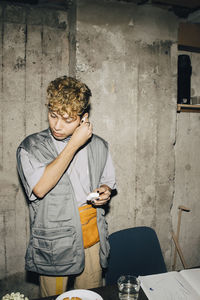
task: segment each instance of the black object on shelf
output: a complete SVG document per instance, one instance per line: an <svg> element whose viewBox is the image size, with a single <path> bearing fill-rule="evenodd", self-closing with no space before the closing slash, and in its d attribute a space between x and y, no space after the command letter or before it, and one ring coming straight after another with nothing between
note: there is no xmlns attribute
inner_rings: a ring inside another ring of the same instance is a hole
<svg viewBox="0 0 200 300"><path fill-rule="evenodd" d="M178 58L178 96L177 103L184 104L190 104L191 83L191 78L192 70L191 63L189 55L179 55Z"/></svg>

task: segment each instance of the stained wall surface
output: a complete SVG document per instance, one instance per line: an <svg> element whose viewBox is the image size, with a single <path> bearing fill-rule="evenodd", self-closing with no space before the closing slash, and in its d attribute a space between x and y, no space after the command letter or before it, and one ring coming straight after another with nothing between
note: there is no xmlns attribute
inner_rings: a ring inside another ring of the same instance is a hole
<svg viewBox="0 0 200 300"><path fill-rule="evenodd" d="M149 6L138 6L131 4L121 5L112 3L102 4L98 1L79 1L77 17L77 75L92 87L93 93L91 119L94 124L94 131L109 141L111 151L116 168L118 192L117 196L113 198L108 216L109 227L111 232L124 228L135 226L150 226L155 229L159 237L166 262L170 268L171 252L171 231L172 227L170 211L172 206L174 194L175 158L174 148L176 128L176 67L177 55L176 51L177 25L177 20L175 16L163 10Z"/></svg>
<svg viewBox="0 0 200 300"><path fill-rule="evenodd" d="M175 151L175 192L172 211L172 218L174 231L177 232L177 228L180 210L178 206L184 206L191 210L188 212L183 210L180 219L180 224L179 242L184 259L188 267L199 266L200 262L199 252L200 246L199 224L200 198L199 182L200 174L199 156L200 142L200 134L199 130L200 126L200 115L198 112L190 113L184 113L177 114L177 127ZM200 87L199 83L200 67L200 54L188 52L179 51L178 54L189 55L191 62L192 69L191 80L191 102L200 104ZM183 266L178 255L177 258L176 268L183 268Z"/></svg>
<svg viewBox="0 0 200 300"><path fill-rule="evenodd" d="M47 128L47 114L45 105L46 93L46 89L48 82L58 76L68 73L69 59L69 55L67 15L66 11L56 11L52 9L38 9L27 6L14 6L2 4L0 8L0 83L1 126L0 139L0 242L0 297L8 291L17 291L19 290L27 295L38 296L38 291L37 278L33 277L29 278L30 274L26 274L24 270L24 260L25 252L29 236L29 217L26 199L21 188L16 169L16 150L18 145L27 135L41 130Z"/></svg>
<svg viewBox="0 0 200 300"><path fill-rule="evenodd" d="M198 251L200 239L198 226L199 192L198 176L199 120L198 114L176 114L177 70L177 40L178 18L171 12L147 5L138 6L133 4L114 1L82 0L77 2L77 9L71 11L46 8L41 7L0 5L1 22L0 59L0 99L1 103L0 164L0 296L12 291L19 290L31 298L38 297L38 279L24 272L24 257L29 235L29 220L26 200L17 175L15 154L17 146L26 135L46 128L45 92L48 82L58 76L65 74L74 75L83 80L92 89L91 114L90 119L93 124L94 132L108 141L116 170L117 184L117 195L112 199L107 217L110 233L120 229L135 226L151 226L157 231L168 270L171 269L174 251L171 231L176 230L178 205L183 204L192 208L191 213L183 216L182 231L180 242L190 266L199 265ZM192 83L193 97L199 97L199 54L190 54L194 68Z"/></svg>

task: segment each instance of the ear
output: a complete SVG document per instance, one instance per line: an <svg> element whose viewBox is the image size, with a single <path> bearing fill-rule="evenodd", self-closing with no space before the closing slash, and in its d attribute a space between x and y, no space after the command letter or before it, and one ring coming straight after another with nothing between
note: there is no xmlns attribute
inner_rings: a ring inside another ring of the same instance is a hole
<svg viewBox="0 0 200 300"><path fill-rule="evenodd" d="M87 114L86 112L83 116L83 117L88 118L89 116L88 112Z"/></svg>
<svg viewBox="0 0 200 300"><path fill-rule="evenodd" d="M82 116L81 121L85 122L86 121L87 121L89 115L87 114L89 113L86 113Z"/></svg>

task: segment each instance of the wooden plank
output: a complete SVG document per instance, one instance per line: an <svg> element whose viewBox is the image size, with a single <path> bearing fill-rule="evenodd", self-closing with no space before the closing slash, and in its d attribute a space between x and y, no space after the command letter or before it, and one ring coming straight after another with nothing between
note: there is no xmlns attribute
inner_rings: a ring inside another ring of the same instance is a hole
<svg viewBox="0 0 200 300"><path fill-rule="evenodd" d="M200 109L200 105L196 105L184 104L178 104L183 108L187 108L192 109L192 108L196 109Z"/></svg>
<svg viewBox="0 0 200 300"><path fill-rule="evenodd" d="M200 50L200 24L185 23L181 23L179 24L178 35L178 46L184 50L194 51L196 50Z"/></svg>
<svg viewBox="0 0 200 300"><path fill-rule="evenodd" d="M177 112L200 112L200 105L193 105L181 104L177 104Z"/></svg>
<svg viewBox="0 0 200 300"><path fill-rule="evenodd" d="M178 6L192 8L196 8L200 6L200 1L198 0L188 0L190 1L186 0L153 0L153 3L157 3L162 4Z"/></svg>
<svg viewBox="0 0 200 300"><path fill-rule="evenodd" d="M172 233L172 237L173 239L177 250L182 263L185 270L187 267L187 265L181 249L179 243L175 234L174 233L173 231Z"/></svg>

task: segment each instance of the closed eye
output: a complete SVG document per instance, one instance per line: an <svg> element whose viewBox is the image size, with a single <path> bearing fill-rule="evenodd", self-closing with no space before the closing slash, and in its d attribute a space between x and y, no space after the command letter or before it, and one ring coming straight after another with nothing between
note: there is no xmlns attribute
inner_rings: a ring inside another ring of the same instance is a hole
<svg viewBox="0 0 200 300"><path fill-rule="evenodd" d="M57 118L57 115L53 113L52 113L49 115L53 118Z"/></svg>
<svg viewBox="0 0 200 300"><path fill-rule="evenodd" d="M66 123L71 123L75 121L77 119L73 118L63 118Z"/></svg>

